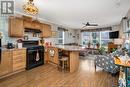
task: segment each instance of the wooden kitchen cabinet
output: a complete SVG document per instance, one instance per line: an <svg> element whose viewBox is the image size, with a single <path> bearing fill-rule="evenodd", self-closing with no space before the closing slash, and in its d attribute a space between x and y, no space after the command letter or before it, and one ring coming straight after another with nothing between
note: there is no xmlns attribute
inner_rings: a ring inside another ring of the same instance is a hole
<svg viewBox="0 0 130 87"><path fill-rule="evenodd" d="M42 28L42 24L38 22L33 22L35 30L36 29L37 29L41 30Z"/></svg>
<svg viewBox="0 0 130 87"><path fill-rule="evenodd" d="M9 31L9 36L12 37L23 37L24 33L23 20L23 19L17 17L11 16L9 18L9 29L8 33Z"/></svg>
<svg viewBox="0 0 130 87"><path fill-rule="evenodd" d="M42 28L42 24L38 22L32 21L24 21L24 28L39 29L40 31Z"/></svg>
<svg viewBox="0 0 130 87"><path fill-rule="evenodd" d="M33 28L32 23L31 21L25 21L23 22L24 28Z"/></svg>
<svg viewBox="0 0 130 87"><path fill-rule="evenodd" d="M46 37L51 37L52 36L51 25L45 24L42 25L42 31L41 29L42 32L41 37L48 38Z"/></svg>
<svg viewBox="0 0 130 87"><path fill-rule="evenodd" d="M0 65L0 79L4 77L9 76L11 75L22 71L25 70L26 64L26 49L24 48L20 49L15 49L7 50L9 49L2 51L2 53Z"/></svg>
<svg viewBox="0 0 130 87"><path fill-rule="evenodd" d="M22 70L20 69L25 69L26 65L26 50L24 49L20 49L12 51L12 55L13 63L13 71Z"/></svg>
<svg viewBox="0 0 130 87"><path fill-rule="evenodd" d="M12 72L12 60L10 51L2 51L2 53L0 65L0 76L2 76Z"/></svg>
<svg viewBox="0 0 130 87"><path fill-rule="evenodd" d="M48 56L48 60L53 63L58 64L58 48L53 47L49 47L48 49L47 47ZM54 55L51 54L51 51L54 51Z"/></svg>

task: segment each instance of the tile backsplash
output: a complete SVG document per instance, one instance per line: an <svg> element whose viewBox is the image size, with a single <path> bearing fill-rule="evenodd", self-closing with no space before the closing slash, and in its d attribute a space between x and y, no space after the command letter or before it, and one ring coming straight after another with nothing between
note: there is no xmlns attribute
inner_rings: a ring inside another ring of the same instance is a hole
<svg viewBox="0 0 130 87"><path fill-rule="evenodd" d="M16 43L16 40L20 38L10 37L8 35L8 16L0 16L0 32L2 32L2 37L3 35L2 40L2 45L6 45L8 42L15 43ZM39 40L39 38L37 37L33 37L32 33L25 33L25 36L26 34L29 38L29 40Z"/></svg>
<svg viewBox="0 0 130 87"><path fill-rule="evenodd" d="M0 32L2 32L2 37L3 35L2 40L2 45L8 44L6 43L8 42L15 43L15 41L19 38L12 38L8 36L8 16L0 16Z"/></svg>

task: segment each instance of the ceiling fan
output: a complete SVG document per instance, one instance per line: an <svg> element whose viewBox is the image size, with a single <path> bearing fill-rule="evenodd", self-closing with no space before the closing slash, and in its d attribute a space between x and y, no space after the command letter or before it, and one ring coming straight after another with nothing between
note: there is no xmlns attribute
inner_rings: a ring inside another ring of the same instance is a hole
<svg viewBox="0 0 130 87"><path fill-rule="evenodd" d="M88 21L87 23L83 23L84 26L81 28L84 28L88 26L98 26L98 24L90 24Z"/></svg>

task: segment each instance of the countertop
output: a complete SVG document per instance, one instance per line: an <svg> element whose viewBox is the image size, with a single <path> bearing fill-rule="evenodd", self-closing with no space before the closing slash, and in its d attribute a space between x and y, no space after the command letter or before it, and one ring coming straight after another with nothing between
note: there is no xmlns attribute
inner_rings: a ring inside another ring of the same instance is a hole
<svg viewBox="0 0 130 87"><path fill-rule="evenodd" d="M26 51L26 48L15 48L11 49L3 48L2 46L1 51L10 51L21 50L25 49Z"/></svg>
<svg viewBox="0 0 130 87"><path fill-rule="evenodd" d="M48 48L53 47L54 47L68 51L80 51L84 49L84 47L76 46L72 46L60 45L53 45L55 46L51 46Z"/></svg>

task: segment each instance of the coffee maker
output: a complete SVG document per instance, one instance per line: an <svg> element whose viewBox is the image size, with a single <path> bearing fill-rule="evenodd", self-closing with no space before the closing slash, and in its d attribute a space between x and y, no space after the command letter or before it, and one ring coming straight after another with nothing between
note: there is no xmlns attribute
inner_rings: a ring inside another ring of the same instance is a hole
<svg viewBox="0 0 130 87"><path fill-rule="evenodd" d="M9 43L8 41L7 45L7 49L12 49L13 47L13 43Z"/></svg>

